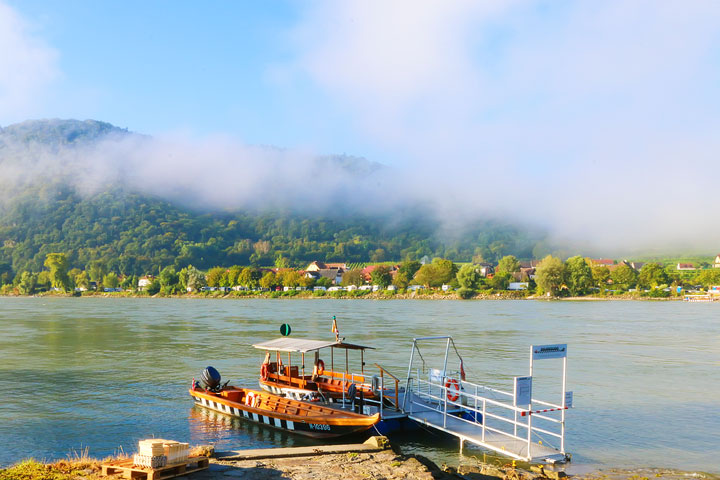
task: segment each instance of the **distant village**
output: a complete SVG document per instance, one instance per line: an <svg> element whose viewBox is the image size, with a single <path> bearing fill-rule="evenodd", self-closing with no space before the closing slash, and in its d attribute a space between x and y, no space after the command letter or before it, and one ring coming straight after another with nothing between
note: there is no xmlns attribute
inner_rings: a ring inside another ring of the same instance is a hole
<svg viewBox="0 0 720 480"><path fill-rule="evenodd" d="M67 257L61 253L47 254L44 265L48 269L37 273L20 271L12 282L1 286L0 293L6 295L32 295L46 292L71 293L78 295L98 293L161 296L194 294L216 296L232 295L236 296L257 295L276 297L298 295L356 297L372 294L391 296L402 294L455 296L465 299L490 295L517 298L532 296L560 297L629 295L659 298L684 295L714 295L720 293L720 253L706 262L667 264L575 256L564 260L549 255L541 260L522 261L509 254L497 262L455 263L447 259L425 257L400 263L352 264L333 262L313 261L301 269L280 265L273 267L238 266L214 267L204 272L190 265L179 270L169 265L155 275L129 276L104 271L101 265L95 264L86 270L68 269Z"/></svg>
<svg viewBox="0 0 720 480"><path fill-rule="evenodd" d="M450 292L464 288L475 291L485 289L512 291L537 291L538 268L542 268L542 260L518 261L509 255L496 264L483 262L458 266L444 259L432 260L426 256L417 261L396 264L384 263L351 268L346 263L314 261L301 270L282 268L260 268L244 267L255 271L245 276L239 275L232 281L231 269L226 269L222 272L208 272L203 282L193 285L185 285L185 292L304 292L399 292L435 291ZM654 264L655 278L648 281L640 277L647 262L621 260L584 258L591 285L582 294L595 293L638 292L638 287L656 288L661 286L663 292L671 292L671 285L676 291L701 292L707 287L709 293L720 293L719 288L710 284L720 283L720 253L712 262L701 267L690 263L679 263L669 266ZM156 276L145 276L139 279L137 287L140 292L150 289L158 280ZM705 286L701 278L698 282L693 274L703 270L711 270ZM559 291L568 290L568 285L559 285ZM615 272L625 273L625 277L619 279ZM468 270L473 278L469 282L466 278ZM424 274L423 268L436 271ZM446 262L446 269L442 272L442 262Z"/></svg>

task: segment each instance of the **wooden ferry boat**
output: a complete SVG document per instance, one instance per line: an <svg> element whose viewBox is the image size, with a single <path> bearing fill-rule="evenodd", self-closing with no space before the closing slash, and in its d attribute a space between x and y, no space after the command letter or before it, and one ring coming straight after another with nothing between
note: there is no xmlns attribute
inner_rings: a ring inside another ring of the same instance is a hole
<svg viewBox="0 0 720 480"><path fill-rule="evenodd" d="M253 345L253 347L266 351L265 359L261 365L259 384L263 389L272 393L298 399L333 401L352 401L358 397L370 400L379 400L380 390L384 388L383 399L387 405L398 405L399 380L379 365L375 364L378 369L378 374L370 375L365 372L364 352L371 347L347 343L341 340L330 341L290 338L279 338L274 340ZM349 351L360 352L360 373L350 372ZM395 389L385 388L386 375L390 385L394 383ZM321 351L328 353L327 364L320 356ZM298 362L293 364L293 354L301 356ZM311 367L306 369L306 361L310 361ZM344 356L344 371L341 365Z"/></svg>
<svg viewBox="0 0 720 480"><path fill-rule="evenodd" d="M198 383L194 382L189 392L197 405L275 428L314 438L331 438L361 432L370 428L379 421L379 414L366 415L329 407L314 403L301 401L276 395L263 391L227 386L202 388Z"/></svg>

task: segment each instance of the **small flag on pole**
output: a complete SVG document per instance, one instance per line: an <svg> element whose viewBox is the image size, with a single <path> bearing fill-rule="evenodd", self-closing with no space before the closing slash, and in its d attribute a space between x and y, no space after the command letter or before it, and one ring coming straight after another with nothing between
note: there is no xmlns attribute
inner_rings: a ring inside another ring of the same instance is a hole
<svg viewBox="0 0 720 480"><path fill-rule="evenodd" d="M463 362L461 359L460 366L460 376L462 381L465 381L466 377L466 374L464 368Z"/></svg>
<svg viewBox="0 0 720 480"><path fill-rule="evenodd" d="M339 341L339 331L337 326L336 317L337 316L333 316L332 318L333 320L331 332L336 334L336 341Z"/></svg>

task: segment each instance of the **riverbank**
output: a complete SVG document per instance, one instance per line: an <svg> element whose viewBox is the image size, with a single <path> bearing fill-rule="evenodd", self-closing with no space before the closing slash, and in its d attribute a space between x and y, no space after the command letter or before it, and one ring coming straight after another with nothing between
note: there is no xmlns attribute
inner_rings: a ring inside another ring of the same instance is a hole
<svg viewBox="0 0 720 480"><path fill-rule="evenodd" d="M522 291L509 291L493 293L481 292L470 298L460 298L456 292L442 292L422 293L418 291L410 292L392 292L384 291L378 292L364 291L342 292L321 292L299 291L277 292L234 292L208 292L166 295L161 293L151 295L141 292L78 292L74 293L46 292L29 295L5 294L0 297L22 297L29 298L33 297L84 298L148 298L201 299L218 299L222 300L243 299L330 299L401 300L458 300L467 301L486 300L490 301L505 300L566 301L576 302L580 301L683 301L683 296L657 297L643 296L633 293L599 296L551 297L541 295L532 295Z"/></svg>
<svg viewBox="0 0 720 480"><path fill-rule="evenodd" d="M687 472L665 469L603 469L580 474L566 475L561 468L534 466L527 470L514 467L510 461L502 465L493 465L480 462L473 457L465 457L456 465L437 465L426 458L416 455L404 455L391 448L383 437L374 437L364 444L339 446L286 448L221 452L211 458L209 468L177 478L181 480L220 480L243 479L263 480L280 479L307 480L318 478L333 480L389 479L448 480L457 478L472 480L560 480L567 478L582 480L648 480L652 478L661 478L665 480L686 480L691 477L700 480L720 480L720 476L701 472ZM0 480L98 480L108 478L102 475L101 465L113 459L98 460L83 456L51 463L26 460L0 472Z"/></svg>

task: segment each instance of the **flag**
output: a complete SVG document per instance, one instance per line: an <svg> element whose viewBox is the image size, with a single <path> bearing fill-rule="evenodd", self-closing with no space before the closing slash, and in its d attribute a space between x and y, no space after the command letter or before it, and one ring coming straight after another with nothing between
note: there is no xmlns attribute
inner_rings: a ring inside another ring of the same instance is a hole
<svg viewBox="0 0 720 480"><path fill-rule="evenodd" d="M336 342L339 338L339 331L337 325L336 318L334 315L333 317L332 330L331 328L332 333L335 333L336 337Z"/></svg>
<svg viewBox="0 0 720 480"><path fill-rule="evenodd" d="M460 366L460 376L462 381L465 381L466 377L466 374L464 368L463 362L461 359Z"/></svg>

